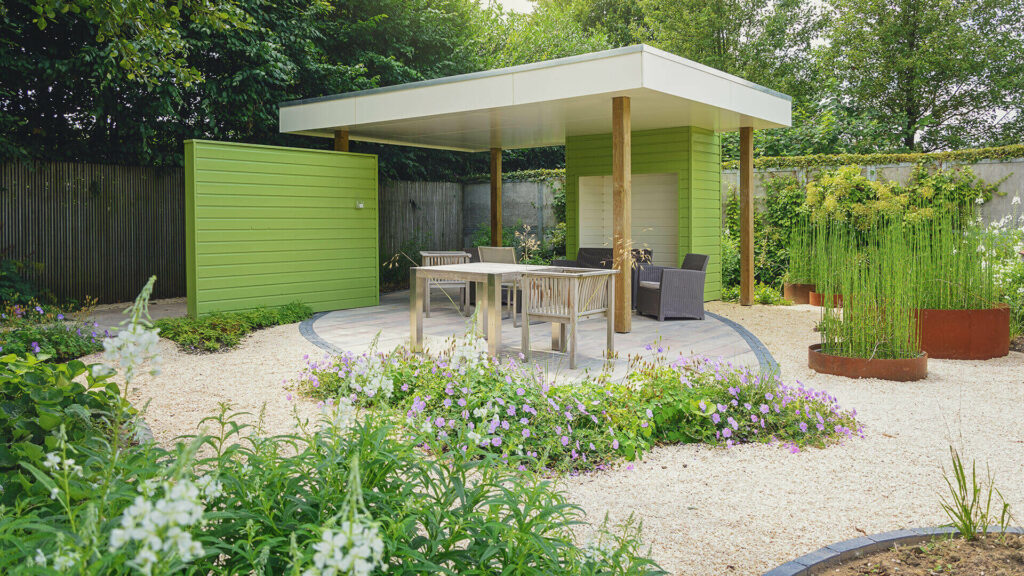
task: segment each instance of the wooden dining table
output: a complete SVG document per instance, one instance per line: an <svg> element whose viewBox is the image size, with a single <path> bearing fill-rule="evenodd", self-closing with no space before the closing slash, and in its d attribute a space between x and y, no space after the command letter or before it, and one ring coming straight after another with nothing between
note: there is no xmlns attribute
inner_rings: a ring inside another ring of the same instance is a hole
<svg viewBox="0 0 1024 576"><path fill-rule="evenodd" d="M416 267L410 269L410 347L413 352L421 352L423 348L424 300L426 293L428 280L468 281L476 284L476 308L477 325L487 342L489 355L496 356L501 346L501 296L502 284L517 281L525 272L549 270L550 266L478 262L460 264Z"/></svg>

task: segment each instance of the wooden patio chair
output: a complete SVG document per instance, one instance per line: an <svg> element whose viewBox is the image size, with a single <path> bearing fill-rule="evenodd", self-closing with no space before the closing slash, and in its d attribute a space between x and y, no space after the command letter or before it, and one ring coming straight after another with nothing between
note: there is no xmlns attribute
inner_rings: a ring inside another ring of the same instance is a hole
<svg viewBox="0 0 1024 576"><path fill-rule="evenodd" d="M481 262L511 264L518 264L514 247L502 247L480 246L477 248L479 256ZM506 282L502 284L502 289L506 292L505 301L509 304L510 315L513 320L513 326L518 328L517 303L517 298L518 286L517 282Z"/></svg>
<svg viewBox="0 0 1024 576"><path fill-rule="evenodd" d="M469 282L448 280L430 280L426 284L424 299L424 315L429 318L431 310L431 291L433 287L441 288L444 293L444 288L458 288L460 296L457 306L461 315L466 316L469 294ZM436 266L468 263L470 259L470 254L460 251L420 251L422 266Z"/></svg>
<svg viewBox="0 0 1024 576"><path fill-rule="evenodd" d="M522 351L528 360L530 353L530 322L534 320L550 322L559 325L552 331L552 349L563 352L568 348L570 369L574 369L578 337L577 326L580 321L595 318L605 318L607 323L606 345L609 358L614 351L614 273L580 269L565 269L560 270L524 273L521 280L522 296Z"/></svg>

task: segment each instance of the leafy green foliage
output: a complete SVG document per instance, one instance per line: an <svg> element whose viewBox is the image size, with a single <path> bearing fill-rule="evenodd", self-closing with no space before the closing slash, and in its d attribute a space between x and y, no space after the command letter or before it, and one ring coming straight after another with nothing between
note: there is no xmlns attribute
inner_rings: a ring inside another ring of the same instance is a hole
<svg viewBox="0 0 1024 576"><path fill-rule="evenodd" d="M831 23L825 31L821 62L829 75L845 81L845 95L857 109L876 111L880 122L899 137L896 145L904 149L955 149L988 142L1017 143L1004 139L1005 129L1019 123L1024 97L1024 38L1020 32L1024 6L1020 0L997 0L981 3L969 0L894 0L886 3L873 0L830 0Z"/></svg>
<svg viewBox="0 0 1024 576"><path fill-rule="evenodd" d="M759 156L754 158L754 166L758 169L782 169L786 168L809 169L834 168L849 165L859 165L863 166L908 163L931 165L950 162L973 163L985 160L1003 160L1024 158L1024 145L1017 144L998 147L977 148L921 153L865 153L821 154L797 156ZM726 170L734 170L738 168L738 160L730 160L722 162L722 168Z"/></svg>
<svg viewBox="0 0 1024 576"><path fill-rule="evenodd" d="M778 287L761 284L756 284L754 288L754 303L765 305L792 305L792 303L783 297ZM738 284L724 288L722 292L721 300L727 302L739 302L740 298L740 287Z"/></svg>
<svg viewBox="0 0 1024 576"><path fill-rule="evenodd" d="M184 317L159 319L154 323L160 330L160 335L177 343L184 350L194 352L218 352L238 346L243 337L255 330L272 326L300 322L312 316L312 308L299 302L293 302L275 309L259 308L242 312L220 312L197 318Z"/></svg>
<svg viewBox="0 0 1024 576"><path fill-rule="evenodd" d="M1 258L0 263L0 305L15 304L26 305L38 296L37 288L25 276L25 268L29 265L24 262L9 258Z"/></svg>
<svg viewBox="0 0 1024 576"><path fill-rule="evenodd" d="M31 299L26 305L16 304L5 306L0 313L0 352L10 354L44 354L55 361L66 361L80 357L102 349L101 339L105 335L100 333L95 323L74 320L55 307L41 305ZM88 314L88 307L78 312L84 316Z"/></svg>
<svg viewBox="0 0 1024 576"><path fill-rule="evenodd" d="M962 537L968 540L975 540L986 535L991 525L998 527L1001 534L1005 534L1008 526L1013 519L1009 505L994 484L994 478L991 471L987 471L987 478L979 479L976 463L972 462L971 470L969 478L959 452L951 446L950 450L952 463L952 479L944 470L944 477L950 494L942 500L942 507L950 520L950 525L958 530ZM993 494L999 498L999 508L996 515L992 510Z"/></svg>
<svg viewBox="0 0 1024 576"><path fill-rule="evenodd" d="M666 443L695 442L731 445L744 442L783 442L794 448L805 446L824 446L831 442L860 433L853 414L840 409L834 398L824 392L784 385L777 376L755 374L747 369L739 369L700 359L681 359L673 363L650 362L639 365L628 377L639 390L639 406L653 417L654 441Z"/></svg>
<svg viewBox="0 0 1024 576"><path fill-rule="evenodd" d="M755 282L779 287L788 268L789 256L787 248L791 232L802 212L801 208L804 202L804 188L799 179L788 176L765 178L764 185L765 198L763 210L755 210L754 221ZM729 238L729 242L735 245L735 267L729 270L729 279L739 283L738 261L739 215L738 195L734 190L728 197L726 207L725 232ZM723 286L734 285L728 283L723 269ZM732 253L725 256L733 259ZM729 246L727 250L733 250L734 246Z"/></svg>
<svg viewBox="0 0 1024 576"><path fill-rule="evenodd" d="M93 436L109 436L116 423L117 412L124 410L131 412L120 397L117 388L104 377L95 377L84 363L76 360L63 365L46 362L47 355L37 356L8 354L0 357L0 450L0 477L8 476L2 483L5 489L0 495L0 502L8 502L32 486L32 479L22 474L21 461L40 466L46 452L55 451L60 441L80 443Z"/></svg>

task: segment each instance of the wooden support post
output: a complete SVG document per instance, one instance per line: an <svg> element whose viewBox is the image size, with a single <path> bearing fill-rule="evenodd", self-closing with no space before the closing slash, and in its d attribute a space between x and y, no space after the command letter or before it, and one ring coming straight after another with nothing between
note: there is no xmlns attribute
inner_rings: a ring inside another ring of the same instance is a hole
<svg viewBox="0 0 1024 576"><path fill-rule="evenodd" d="M341 129L343 130L335 130L334 135L334 150L336 151L349 152L349 134L348 130Z"/></svg>
<svg viewBox="0 0 1024 576"><path fill-rule="evenodd" d="M613 255L614 268L619 271L614 287L615 292L614 305L614 323L616 332L628 334L631 330L631 290L632 268L631 211L631 114L629 97L614 97L613 102L612 132L613 172Z"/></svg>
<svg viewBox="0 0 1024 576"><path fill-rule="evenodd" d="M503 229L502 216L502 152L501 148L491 148L490 153L490 192L491 236L491 245L499 247L502 246L502 233Z"/></svg>
<svg viewBox="0 0 1024 576"><path fill-rule="evenodd" d="M753 194L753 129L749 127L740 127L740 162L739 166L740 184L740 286L740 304L746 306L753 305L754 275L754 217Z"/></svg>

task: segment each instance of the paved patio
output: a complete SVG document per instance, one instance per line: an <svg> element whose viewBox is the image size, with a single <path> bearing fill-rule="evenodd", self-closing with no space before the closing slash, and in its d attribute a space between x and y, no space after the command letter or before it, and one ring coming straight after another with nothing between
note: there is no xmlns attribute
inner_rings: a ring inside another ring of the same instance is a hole
<svg viewBox="0 0 1024 576"><path fill-rule="evenodd" d="M625 373L629 356L651 354L644 349L648 344L665 348L668 355L705 356L724 359L734 364L771 369L774 365L774 360L757 338L741 326L727 319L708 313L705 320L682 320L659 322L646 317L634 315L631 334L615 334L616 357L610 361L612 375L618 377ZM348 351L361 352L370 348L375 341L378 350L389 350L397 346L408 345L410 328L408 290L382 295L379 306L322 313L303 323L301 329L304 336L319 347L331 352ZM424 321L424 339L427 350L443 349L453 336L464 334L469 328L469 318L463 317L438 288L433 293L432 315ZM577 371L600 372L605 365L604 349L606 324L602 319L579 323L580 338L577 350ZM548 324L531 324L532 351L531 360L556 376L575 374L568 367L568 356L551 351L551 331ZM518 355L521 350L521 329L513 327L511 320L505 319L502 324L502 356Z"/></svg>

